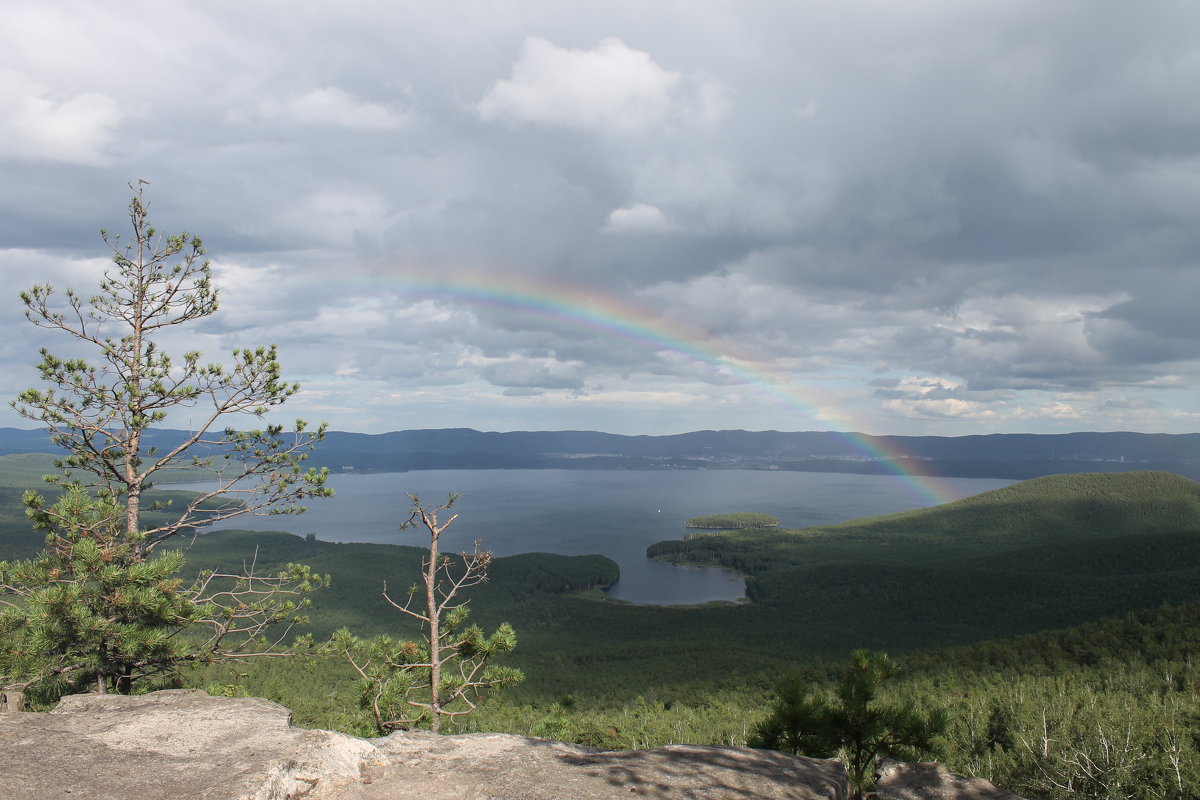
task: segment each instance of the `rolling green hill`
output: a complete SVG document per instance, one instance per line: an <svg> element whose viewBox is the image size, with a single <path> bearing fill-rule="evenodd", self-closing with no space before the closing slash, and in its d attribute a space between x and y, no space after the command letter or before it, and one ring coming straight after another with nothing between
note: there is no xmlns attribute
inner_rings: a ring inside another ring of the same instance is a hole
<svg viewBox="0 0 1200 800"><path fill-rule="evenodd" d="M1200 531L1200 483L1166 472L1131 472L1060 475L1037 478L935 507L851 521L831 526L779 531L747 530L689 536L686 540L661 542L648 549L652 556L675 562L719 565L755 575L785 566L827 564L836 562L898 564L957 564L972 557L988 559L1027 548L1043 546L1089 545L1106 538Z"/></svg>
<svg viewBox="0 0 1200 800"><path fill-rule="evenodd" d="M497 560L492 581L474 593L472 604L485 628L509 620L521 642L512 660L530 676L514 695L529 700L563 695L627 698L650 691L683 697L707 687L764 684L772 674L864 646L897 653L1062 628L1130 611L1200 600L1200 484L1165 472L1043 477L939 507L800 531L756 530L698 535L650 548L657 555L736 568L749 575L749 605L673 608L631 606L576 596L571 589L603 582L601 562L532 555ZM367 634L398 628L402 620L378 599L384 579L397 588L413 581L420 550L398 546L314 543L288 536L243 533L202 536L188 556L197 565L226 559L258 542L261 562L303 561L334 575L334 587L318 599L313 617L319 634L345 623Z"/></svg>
<svg viewBox="0 0 1200 800"><path fill-rule="evenodd" d="M916 646L929 647L1064 627L1133 610L1200 600L1200 483L1169 473L1131 472L1042 477L933 508L795 531L746 530L689 536L686 540L657 543L648 550L652 556L680 563L707 564L735 569L748 575L747 593L756 606L773 608L779 619L835 620L850 647L854 641L899 652Z"/></svg>
<svg viewBox="0 0 1200 800"><path fill-rule="evenodd" d="M659 558L732 567L748 575L749 604L740 606L644 607L601 601L576 591L612 582L616 566L602 557L570 557L533 554L496 559L490 581L472 592L474 615L486 629L506 620L516 627L520 644L512 659L529 677L512 695L530 701L565 695L621 700L647 693L684 697L709 689L767 685L778 673L866 646L893 652L956 645L1064 627L1160 605L1200 602L1200 484L1171 474L1145 472L1043 477L935 508L795 531L764 529L698 535L650 548ZM333 577L333 587L314 596L313 630L320 638L343 624L364 635L405 630L402 616L379 597L384 583L402 591L414 582L421 551L411 547L312 541L284 534L231 531L200 536L188 550L188 569L236 565L255 556L263 569L297 560ZM20 514L18 489L13 498L0 497L0 557L31 554L41 543Z"/></svg>

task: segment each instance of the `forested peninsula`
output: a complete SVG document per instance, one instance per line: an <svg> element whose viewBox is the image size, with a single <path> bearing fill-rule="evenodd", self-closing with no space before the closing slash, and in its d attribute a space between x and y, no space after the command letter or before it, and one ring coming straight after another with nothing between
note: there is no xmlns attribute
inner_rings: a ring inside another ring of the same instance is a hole
<svg viewBox="0 0 1200 800"><path fill-rule="evenodd" d="M731 513L704 515L688 519L685 523L686 528L713 530L726 530L776 528L780 526L780 520L772 515L755 512L735 512Z"/></svg>

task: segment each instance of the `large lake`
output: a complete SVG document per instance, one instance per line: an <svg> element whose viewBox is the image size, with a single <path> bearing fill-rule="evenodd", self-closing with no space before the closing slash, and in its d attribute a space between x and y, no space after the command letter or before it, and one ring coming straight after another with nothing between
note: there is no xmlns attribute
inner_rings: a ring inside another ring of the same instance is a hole
<svg viewBox="0 0 1200 800"><path fill-rule="evenodd" d="M744 595L744 581L724 570L674 566L645 557L645 548L656 542L685 536L684 520L698 515L737 511L763 512L779 517L784 528L799 528L924 507L930 503L899 477L775 471L442 470L331 476L335 497L312 502L304 516L239 517L220 527L315 533L320 540L423 545L420 532L396 530L407 515L407 493L419 495L424 505L442 502L451 491L460 494L454 510L461 516L443 536L444 550L467 550L476 538L498 556L529 552L548 552L568 555L601 553L620 564L621 580L608 591L612 597L640 604L692 604L715 600L736 600ZM947 500L965 497L1010 484L1010 480L937 478L938 494Z"/></svg>

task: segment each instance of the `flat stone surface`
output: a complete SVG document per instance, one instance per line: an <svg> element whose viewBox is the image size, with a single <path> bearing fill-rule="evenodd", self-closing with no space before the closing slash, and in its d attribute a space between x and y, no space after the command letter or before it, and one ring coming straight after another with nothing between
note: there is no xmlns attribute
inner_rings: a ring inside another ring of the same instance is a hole
<svg viewBox="0 0 1200 800"><path fill-rule="evenodd" d="M877 775L876 800L1025 800L1016 794L1000 789L986 779L962 776L951 772L943 765L935 763L905 763L885 759L880 763Z"/></svg>
<svg viewBox="0 0 1200 800"><path fill-rule="evenodd" d="M392 762L380 777L353 796L376 800L529 800L660 798L664 800L737 800L743 798L784 798L841 800L849 796L844 769L838 760L801 758L776 752L738 748L679 745L634 751L602 751L566 743L501 734L479 734L439 737L424 733L396 733L375 742Z"/></svg>
<svg viewBox="0 0 1200 800"><path fill-rule="evenodd" d="M288 709L261 699L215 698L196 690L174 690L133 697L82 695L65 698L52 713L0 713L0 799L5 800L292 800L583 800L645 797L663 800L737 800L748 799L844 800L849 795L844 771L838 760L810 759L752 749L679 745L639 751L602 751L560 742L499 734L478 734L439 737L426 733L398 733L370 741L332 732L291 728Z"/></svg>
<svg viewBox="0 0 1200 800"><path fill-rule="evenodd" d="M369 742L339 733L291 728L288 709L262 699L214 698L199 690L173 690L132 697L91 695L68 696L50 713L0 714L0 798L7 800L45 800L52 797L85 800L280 800L299 797L326 798L349 785L357 785L370 769L385 764L384 756Z"/></svg>

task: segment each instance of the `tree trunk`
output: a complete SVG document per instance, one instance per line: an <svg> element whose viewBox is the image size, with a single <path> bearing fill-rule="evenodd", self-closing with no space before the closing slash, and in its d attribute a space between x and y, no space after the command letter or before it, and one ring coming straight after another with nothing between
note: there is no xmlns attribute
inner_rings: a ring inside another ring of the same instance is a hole
<svg viewBox="0 0 1200 800"><path fill-rule="evenodd" d="M431 532L431 543L425 577L429 633L430 687L431 730L435 735L440 733L441 715L440 679L441 671L440 635L440 611L437 600L438 540L441 532L436 524L436 520L432 520L432 524L426 524Z"/></svg>

